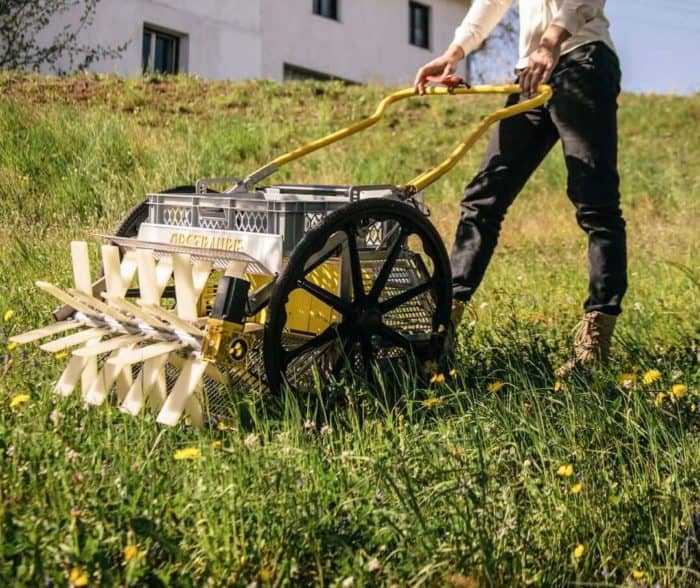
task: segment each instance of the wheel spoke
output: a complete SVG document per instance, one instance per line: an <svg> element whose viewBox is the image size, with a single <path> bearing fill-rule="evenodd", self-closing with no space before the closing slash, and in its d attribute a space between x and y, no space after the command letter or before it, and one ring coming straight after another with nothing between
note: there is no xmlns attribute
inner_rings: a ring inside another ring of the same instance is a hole
<svg viewBox="0 0 700 588"><path fill-rule="evenodd" d="M321 333L293 349L288 350L284 350L284 361L285 365L289 365L293 360L310 351L317 349L323 345L333 341L334 339L342 337L341 325L336 324L332 324Z"/></svg>
<svg viewBox="0 0 700 588"><path fill-rule="evenodd" d="M347 236L348 249L354 299L357 302L363 301L365 297L364 287L362 277L360 260L357 245L357 236L355 224L349 224L344 230Z"/></svg>
<svg viewBox="0 0 700 588"><path fill-rule="evenodd" d="M317 252L308 259L304 266L304 277L317 268L327 260L336 254L338 247L342 245L343 240L342 231L339 231L330 238L321 250Z"/></svg>
<svg viewBox="0 0 700 588"><path fill-rule="evenodd" d="M382 324L376 331L377 334L391 342L396 345L402 348L407 350L411 350L412 346L411 342L398 332L390 327L384 324Z"/></svg>
<svg viewBox="0 0 700 588"><path fill-rule="evenodd" d="M431 289L432 285L432 280L428 280L422 283L380 303L379 308L382 315L388 313L410 300L422 294Z"/></svg>
<svg viewBox="0 0 700 588"><path fill-rule="evenodd" d="M369 304L374 304L378 301L379 297L385 286L398 257L403 247L408 236L409 232L406 228L402 226L399 235L387 255L384 263L367 297Z"/></svg>
<svg viewBox="0 0 700 588"><path fill-rule="evenodd" d="M371 341L371 336L372 335L368 334L361 337L360 342L361 351L365 373L368 379L371 379L372 375L372 368L371 364L373 359L374 359Z"/></svg>
<svg viewBox="0 0 700 588"><path fill-rule="evenodd" d="M298 286L311 294L324 303L331 307L335 310L343 314L347 314L351 310L351 305L347 302L323 288L312 283L305 279L299 279L297 282Z"/></svg>

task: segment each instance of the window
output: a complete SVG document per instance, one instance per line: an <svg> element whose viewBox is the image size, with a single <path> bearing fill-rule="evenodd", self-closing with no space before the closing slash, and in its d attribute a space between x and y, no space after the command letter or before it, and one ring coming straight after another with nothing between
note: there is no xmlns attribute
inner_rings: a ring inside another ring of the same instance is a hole
<svg viewBox="0 0 700 588"><path fill-rule="evenodd" d="M143 73L152 73L177 74L179 67L180 37L176 35L166 33L144 26L142 46L142 63Z"/></svg>
<svg viewBox="0 0 700 588"><path fill-rule="evenodd" d="M317 81L340 81L346 84L354 84L355 82L330 74L287 63L283 63L283 77L284 81L316 80Z"/></svg>
<svg viewBox="0 0 700 588"><path fill-rule="evenodd" d="M313 13L330 19L339 20L338 15L338 0L313 0Z"/></svg>
<svg viewBox="0 0 700 588"><path fill-rule="evenodd" d="M410 33L409 40L410 44L426 49L430 49L430 7L419 3L411 1L409 4L409 12L410 16L409 29Z"/></svg>

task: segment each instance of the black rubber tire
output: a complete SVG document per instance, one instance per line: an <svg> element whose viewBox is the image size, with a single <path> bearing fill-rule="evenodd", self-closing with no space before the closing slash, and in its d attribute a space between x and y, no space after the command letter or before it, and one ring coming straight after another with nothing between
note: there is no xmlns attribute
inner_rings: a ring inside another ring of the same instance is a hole
<svg viewBox="0 0 700 588"><path fill-rule="evenodd" d="M335 362L340 347L342 356L353 359L352 365L362 362L362 377L371 382L378 367L376 358L389 348L404 350L405 357L420 369L426 361L440 362L445 354L452 296L451 275L448 256L441 238L429 220L413 206L396 200L375 198L354 202L333 213L306 234L295 248L276 282L270 301L264 335L264 361L268 385L273 394L279 395L286 385L295 392L309 392L309 383L296 381L288 368L297 359L311 365L312 371L319 372L329 362ZM316 265L308 266L307 261L317 252L322 250L330 238L340 232L345 233L344 247L349 260L356 258L357 273L350 262L350 274L360 277L361 287L358 292L351 284L352 300L342 300L324 288L310 294L325 303L332 302L342 319L308 341L293 348L285 348L288 337L286 304L292 291L299 289L309 292L309 283L305 278ZM351 253L349 234L357 235L357 226L370 230L374 222L395 221L400 229L400 236L386 248L387 255L378 261L382 265L372 278L372 286L364 285L366 278L361 267L360 253ZM420 239L423 253L429 259L432 270L425 269L429 278L404 290L410 297L392 294L382 300L382 296L399 258L403 264L410 249L407 244L408 237ZM406 346L407 338L402 334L401 327L391 326L385 322L387 316L411 303L415 304L430 299L431 326L424 325L423 342ZM336 375L336 367L324 373L321 383L324 388ZM296 355L305 347L303 354L320 351L317 357ZM300 374L305 369L300 362L295 371ZM336 351L327 351L331 345L336 346ZM317 386L319 377L317 372L314 376ZM303 378L310 379L307 373Z"/></svg>

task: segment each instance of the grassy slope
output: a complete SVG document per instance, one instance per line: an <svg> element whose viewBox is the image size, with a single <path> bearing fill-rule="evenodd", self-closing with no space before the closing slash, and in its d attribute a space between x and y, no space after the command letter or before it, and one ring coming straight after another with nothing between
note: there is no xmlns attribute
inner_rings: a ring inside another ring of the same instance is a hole
<svg viewBox="0 0 700 588"><path fill-rule="evenodd" d="M349 406L330 415L308 413L310 405L288 400L272 411L255 395L241 401L242 421L235 431L160 430L150 419L133 420L107 408L84 413L76 399L56 401L48 391L62 364L29 348L7 352L0 368L0 509L0 579L30 584L50 577L63 584L74 567L105 583L171 582L200 584L206 576L215 584L308 582L333 583L353 575L358 583L516 583L620 582L644 572L644 581L678 584L699 579L700 556L691 539L690 520L700 509L700 419L698 415L698 227L700 98L622 96L620 102L622 192L630 239L630 289L619 327L614 365L592 387L572 385L556 391L550 368L565 357L586 285L585 243L564 193L565 175L558 147L535 175L509 214L498 251L470 318L462 325L457 378L439 390L408 389L397 407L366 391L348 388ZM285 150L369 113L386 89L311 84L223 83L75 78L64 80L0 76L0 313L15 312L0 324L0 340L46 321L53 302L33 289L34 279L69 283L68 241L110 228L147 191L194 181L197 177L246 173ZM402 182L441 158L472 123L499 103L491 99L449 98L401 105L381 127L284 169L276 179L300 182ZM436 224L449 243L463 183L478 163L480 147L426 195ZM685 398L656 406L652 399L675 383L689 386ZM201 461L173 461L174 449L191 445L202 448ZM661 370L662 380L644 387L639 376L652 367ZM621 371L638 374L632 390L615 384ZM20 409L9 409L11 396L27 392L31 400ZM125 564L123 547L136 544L140 554ZM559 465L573 463L574 478L556 476ZM581 559L571 554L580 542L586 549ZM496 394L487 389L494 381L506 383ZM575 482L583 484L580 495L569 492ZM381 569L367 571L375 557Z"/></svg>

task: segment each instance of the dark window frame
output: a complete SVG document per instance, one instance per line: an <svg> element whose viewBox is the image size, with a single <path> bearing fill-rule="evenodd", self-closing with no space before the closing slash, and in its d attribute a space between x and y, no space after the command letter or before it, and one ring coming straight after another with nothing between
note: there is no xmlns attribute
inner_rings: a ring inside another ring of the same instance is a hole
<svg viewBox="0 0 700 588"><path fill-rule="evenodd" d="M142 73L147 74L158 73L162 74L173 75L177 74L180 70L180 56L182 45L182 40L184 35L162 30L156 26L144 23L142 37ZM156 69L156 47L159 40L164 41L171 45L171 59L166 58L169 63L163 69ZM148 53L146 53L146 40L147 36L149 40Z"/></svg>
<svg viewBox="0 0 700 588"><path fill-rule="evenodd" d="M340 13L339 6L340 0L313 0L312 10L313 14L319 16L333 20L338 21L340 20Z"/></svg>
<svg viewBox="0 0 700 588"><path fill-rule="evenodd" d="M410 0L409 3L409 43L414 46L429 50L431 49L431 25L432 15L431 6Z"/></svg>

